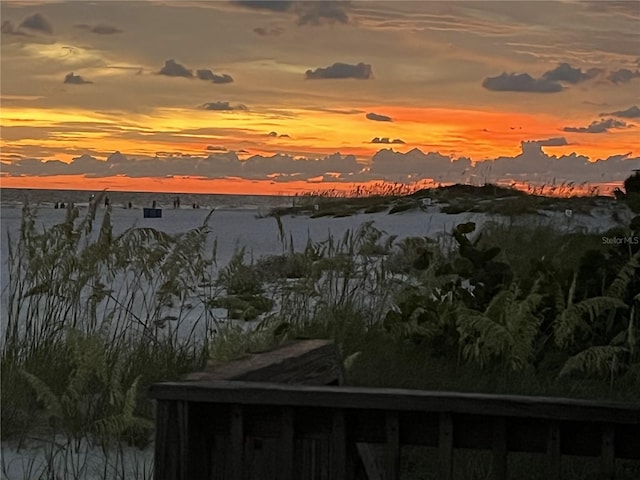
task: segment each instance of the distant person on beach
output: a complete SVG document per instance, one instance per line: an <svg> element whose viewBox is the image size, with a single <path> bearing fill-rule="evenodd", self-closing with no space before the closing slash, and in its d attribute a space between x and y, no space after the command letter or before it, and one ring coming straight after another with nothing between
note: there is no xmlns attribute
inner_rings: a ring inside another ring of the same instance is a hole
<svg viewBox="0 0 640 480"><path fill-rule="evenodd" d="M108 196L105 196L104 203L105 207L108 207L110 203L110 200Z"/></svg>
<svg viewBox="0 0 640 480"><path fill-rule="evenodd" d="M176 208L178 208L179 210L180 206L180 200L179 196L176 196Z"/></svg>
<svg viewBox="0 0 640 480"><path fill-rule="evenodd" d="M132 203L130 200L128 203L128 208L131 209L132 207Z"/></svg>
<svg viewBox="0 0 640 480"><path fill-rule="evenodd" d="M154 208L155 210L156 206L156 200L153 200L152 204L152 208Z"/></svg>
<svg viewBox="0 0 640 480"><path fill-rule="evenodd" d="M57 201L54 206L54 209L58 209L59 208L59 204Z"/></svg>

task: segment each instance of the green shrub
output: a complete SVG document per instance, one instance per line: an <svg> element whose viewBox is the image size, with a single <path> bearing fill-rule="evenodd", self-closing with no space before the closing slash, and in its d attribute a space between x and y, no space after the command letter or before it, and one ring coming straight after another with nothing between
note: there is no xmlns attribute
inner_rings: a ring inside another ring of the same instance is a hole
<svg viewBox="0 0 640 480"><path fill-rule="evenodd" d="M625 178L624 185L625 191L627 195L636 194L640 194L640 172L637 172L626 179Z"/></svg>
<svg viewBox="0 0 640 480"><path fill-rule="evenodd" d="M219 274L217 281L218 284L226 289L227 294L233 295L240 294L257 294L263 291L261 283L252 265L246 265L244 262L245 252L245 248L243 247L235 251L229 263Z"/></svg>

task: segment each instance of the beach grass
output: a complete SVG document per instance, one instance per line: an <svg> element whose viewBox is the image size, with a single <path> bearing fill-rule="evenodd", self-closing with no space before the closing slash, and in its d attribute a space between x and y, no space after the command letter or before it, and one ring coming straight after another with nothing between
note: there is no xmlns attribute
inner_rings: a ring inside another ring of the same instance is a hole
<svg viewBox="0 0 640 480"><path fill-rule="evenodd" d="M525 215L542 215L549 211L564 211L568 209L577 214L589 214L596 206L611 205L616 201L611 197L599 196L597 190L592 189L585 193L584 185L578 186L571 183L564 183L557 185L544 185L537 187L530 186L527 190L491 184L477 186L461 184L423 188L419 185L412 186L391 184L361 188L356 192L324 191L313 192L294 197L293 206L273 208L267 216L307 215L313 218L330 217L338 218L363 213L367 214L385 212L392 214L423 209L429 205L437 206L442 213L457 214L466 212L492 214L515 218ZM638 203L635 192L625 199L631 208Z"/></svg>
<svg viewBox="0 0 640 480"><path fill-rule="evenodd" d="M194 291L211 272L211 259L204 258L203 247L207 232L206 226L173 237L150 229L131 229L118 236L113 236L109 210L100 225L95 225L95 206L81 219L78 210L70 206L64 223L42 230L36 228L36 213L25 205L19 238L6 240L10 248L6 298L8 302L1 357L2 439L17 442L18 448L24 444L58 445L57 450L45 452L46 464L31 467L41 470L39 475L48 478L61 473L52 471L59 460L67 478L84 478L70 461L87 455L88 449L110 450L110 463L121 461L116 447L121 444L144 448L150 444L153 431L153 406L146 396L146 388L150 383L179 377L204 365L208 356L207 334L213 321L203 308L199 318L190 318L186 302L203 296L203 290ZM171 307L173 302L179 305L175 316Z"/></svg>

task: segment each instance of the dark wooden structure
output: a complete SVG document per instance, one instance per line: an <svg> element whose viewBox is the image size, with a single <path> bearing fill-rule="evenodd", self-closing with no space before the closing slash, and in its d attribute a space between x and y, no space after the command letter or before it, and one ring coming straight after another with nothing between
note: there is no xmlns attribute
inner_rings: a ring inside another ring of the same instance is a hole
<svg viewBox="0 0 640 480"><path fill-rule="evenodd" d="M353 479L394 480L399 479L402 445L419 445L437 448L437 479L453 479L454 449L482 449L491 452L491 472L494 479L508 479L507 458L509 452L535 452L546 457L547 479L562 479L561 455L599 456L602 478L613 478L616 458L640 460L640 403L599 402L569 399L347 387L341 385L342 374L335 346L324 341L306 341L230 364L215 370L190 375L186 381L154 384L149 393L157 402L155 480L349 480Z"/></svg>

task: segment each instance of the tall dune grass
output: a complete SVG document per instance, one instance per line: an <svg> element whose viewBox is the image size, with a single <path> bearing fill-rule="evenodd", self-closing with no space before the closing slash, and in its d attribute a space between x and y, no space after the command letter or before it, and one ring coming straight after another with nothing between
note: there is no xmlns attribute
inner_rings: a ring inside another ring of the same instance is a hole
<svg viewBox="0 0 640 480"><path fill-rule="evenodd" d="M26 445L44 445L44 464L29 467L40 472L37 478L51 478L63 471L67 478L86 478L76 463L95 447L109 453L103 466L107 470L125 459L116 453L123 444L145 447L151 441L153 411L151 402L146 399L145 387L155 381L174 379L205 364L216 320L205 306L214 293L215 253L205 254L208 216L201 227L179 235L169 235L149 228L132 228L119 235L113 234L109 208L105 210L101 225L96 225L97 199L82 219L77 209L70 205L64 222L49 228L37 228L35 211L25 204L19 237L6 236L9 253L5 298L7 315L4 321L1 349L2 439L14 441L18 449Z"/></svg>

